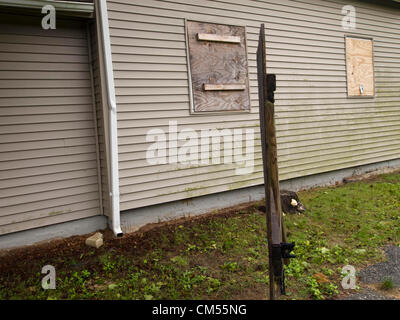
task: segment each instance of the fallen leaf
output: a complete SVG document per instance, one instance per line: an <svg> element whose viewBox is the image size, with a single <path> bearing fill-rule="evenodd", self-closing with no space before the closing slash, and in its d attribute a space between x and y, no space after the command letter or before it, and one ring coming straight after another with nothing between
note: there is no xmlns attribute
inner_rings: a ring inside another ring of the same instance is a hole
<svg viewBox="0 0 400 320"><path fill-rule="evenodd" d="M328 283L329 283L329 280L324 274L320 273L316 273L318 274L314 274L313 277L319 284Z"/></svg>
<svg viewBox="0 0 400 320"><path fill-rule="evenodd" d="M112 290L118 287L118 285L116 284L109 284L108 287L111 291Z"/></svg>

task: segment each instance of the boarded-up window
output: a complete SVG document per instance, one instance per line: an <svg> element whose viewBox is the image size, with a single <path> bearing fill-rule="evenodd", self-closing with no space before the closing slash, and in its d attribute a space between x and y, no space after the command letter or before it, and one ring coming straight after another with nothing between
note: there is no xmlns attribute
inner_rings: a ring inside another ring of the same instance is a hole
<svg viewBox="0 0 400 320"><path fill-rule="evenodd" d="M246 34L245 27L187 21L187 28L189 59L189 65L191 77L192 93L192 111L197 112L245 111L249 111L250 107L248 77L248 69L246 43Z"/></svg>
<svg viewBox="0 0 400 320"><path fill-rule="evenodd" d="M373 41L370 39L365 39L346 37L346 58L347 80L347 84L348 96L374 96L375 91L374 84L373 48Z"/></svg>

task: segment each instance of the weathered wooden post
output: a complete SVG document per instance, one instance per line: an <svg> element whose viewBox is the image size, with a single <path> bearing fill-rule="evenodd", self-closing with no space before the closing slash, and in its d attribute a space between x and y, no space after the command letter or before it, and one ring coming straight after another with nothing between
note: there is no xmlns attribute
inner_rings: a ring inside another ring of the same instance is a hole
<svg viewBox="0 0 400 320"><path fill-rule="evenodd" d="M283 263L288 263L288 258L294 257L290 253L294 246L294 243L286 243L286 238L282 218L277 160L277 148L274 117L274 92L276 88L276 82L275 75L267 75L266 70L266 57L265 34L264 24L262 24L260 30L258 47L257 52L257 65L259 97L260 130L262 147L263 165L265 192L268 248L269 252L270 299L273 300L279 298L281 294L285 294L284 273Z"/></svg>

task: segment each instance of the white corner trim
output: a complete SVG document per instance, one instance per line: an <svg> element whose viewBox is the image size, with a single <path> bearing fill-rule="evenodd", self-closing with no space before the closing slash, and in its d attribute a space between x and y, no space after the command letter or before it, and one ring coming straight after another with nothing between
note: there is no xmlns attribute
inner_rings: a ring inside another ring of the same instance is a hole
<svg viewBox="0 0 400 320"><path fill-rule="evenodd" d="M23 8L40 9L44 6L49 4L54 6L56 10L63 11L71 12L88 13L94 13L94 3L75 2L71 1L43 0L0 0L0 6L17 7Z"/></svg>

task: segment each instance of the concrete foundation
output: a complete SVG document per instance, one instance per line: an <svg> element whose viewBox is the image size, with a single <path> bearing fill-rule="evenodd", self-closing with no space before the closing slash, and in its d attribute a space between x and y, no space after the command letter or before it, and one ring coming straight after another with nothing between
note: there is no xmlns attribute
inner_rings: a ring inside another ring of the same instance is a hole
<svg viewBox="0 0 400 320"><path fill-rule="evenodd" d="M8 234L0 236L0 249L9 249L33 244L42 242L53 239L70 237L70 236L87 234L99 230L107 229L107 220L105 216L96 216L93 217L77 220L67 222L18 232Z"/></svg>
<svg viewBox="0 0 400 320"><path fill-rule="evenodd" d="M219 209L236 205L242 203L261 200L264 196L264 190L262 185L251 187L209 195L151 206L127 211L121 213L121 224L124 233L136 231L147 224L161 222L179 218L198 215ZM3 249L24 246L56 238L62 238L90 233L107 227L107 220L105 216L99 216L28 230L0 236L0 249ZM339 170L282 181L280 182L281 188L296 191L321 186L335 185L338 182L342 182L345 177L366 173L377 170L392 169L400 168L400 159L396 159L388 161L355 167Z"/></svg>
<svg viewBox="0 0 400 320"><path fill-rule="evenodd" d="M251 187L188 199L126 211L121 213L121 222L122 228L124 233L136 231L147 224L161 222L184 217L194 216L246 202L262 200L264 197L264 188L261 184L260 186ZM321 186L325 186L334 185L338 182L342 182L345 177L354 176L373 171L378 171L389 168L400 168L400 159L344 169L287 180L280 182L280 188L295 191Z"/></svg>

